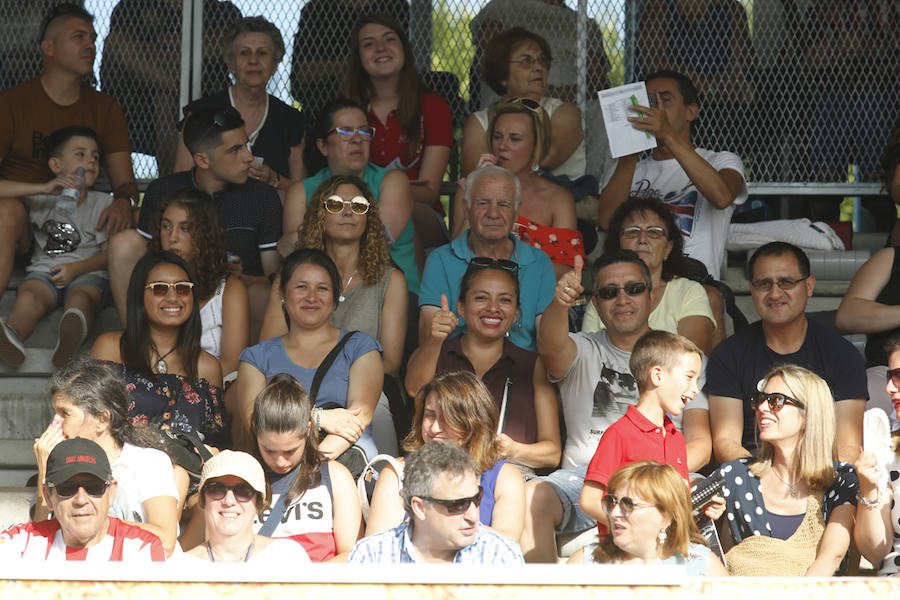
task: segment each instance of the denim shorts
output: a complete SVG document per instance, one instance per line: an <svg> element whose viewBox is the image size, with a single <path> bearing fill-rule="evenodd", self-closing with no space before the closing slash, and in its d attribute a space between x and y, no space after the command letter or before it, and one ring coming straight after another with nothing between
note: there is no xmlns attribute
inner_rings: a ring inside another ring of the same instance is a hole
<svg viewBox="0 0 900 600"><path fill-rule="evenodd" d="M57 288L51 279L49 272L35 271L28 271L24 277L24 281L33 280L38 280L44 283L52 289L57 297L57 306L63 305L70 292L77 287L83 285L89 285L95 287L100 292L101 298L101 303L106 296L109 286L109 282L107 278L91 273L82 274L75 278L69 285L64 288Z"/></svg>
<svg viewBox="0 0 900 600"><path fill-rule="evenodd" d="M572 533L587 530L596 525L596 521L583 513L580 508L579 501L586 474L587 464L583 466L557 470L549 475L536 478L536 480L545 482L553 487L563 507L563 516L560 524L556 529L556 533Z"/></svg>

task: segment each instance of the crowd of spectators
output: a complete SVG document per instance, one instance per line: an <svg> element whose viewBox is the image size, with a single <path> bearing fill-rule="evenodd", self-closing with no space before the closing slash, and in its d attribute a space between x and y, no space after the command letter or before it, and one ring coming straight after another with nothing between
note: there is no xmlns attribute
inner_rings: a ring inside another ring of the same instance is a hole
<svg viewBox="0 0 900 600"><path fill-rule="evenodd" d="M883 573L896 573L896 441L862 451L864 414L870 396L900 419L899 265L892 247L876 254L857 274L833 324L806 316L816 282L805 251L784 241L756 248L748 262L749 288L759 320L727 337L723 295L709 280L721 278L729 217L748 195L743 165L736 153L695 147L695 126L703 108L721 119L745 100L729 94L751 50L738 38L707 49L686 65L686 39L645 79L652 106L629 106L632 127L655 135L658 145L646 156L622 156L609 176L587 172L581 116L567 80L549 82L555 44L518 24L502 28L503 1L490 2L480 26L484 80L500 97L466 121L460 142L463 172L447 229L439 194L453 143L448 102L425 87L415 69L404 20L390 15L391 2L311 2L302 9L301 32L342 11L347 35L331 49L312 49L295 39L293 82L302 113L265 91L286 47L277 29L263 17L232 18L221 37L222 61L234 77L184 108L184 120L158 135L174 157L175 171L150 182L140 201L130 162L135 123L126 104L83 83L96 58L93 17L78 5L60 4L48 14L40 31L44 70L38 77L0 93L0 289L7 287L18 255L33 255L10 318L0 322L0 359L15 368L26 359L25 341L45 314L64 304L49 394L54 417L34 446L39 488L33 521L0 533L1 559L252 562L285 566L308 562L513 564L560 561L557 536L596 530L599 538L573 554L569 563L683 564L691 575L833 575L847 572L850 542ZM726 30L740 7L736 2L683 3L659 2L656 28L645 26L647 49L682 21ZM576 212L585 178L603 179L594 220L606 233L605 245L593 263ZM108 288L123 328L97 336L86 360L77 357ZM689 481L697 472L723 478L722 491L692 511ZM883 159L889 194L897 193L897 132ZM871 333L865 360L837 330ZM590 81L605 87L608 62L593 60ZM91 190L102 164L113 187L111 195ZM714 81L722 94L707 105L696 88ZM335 88L312 112L309 89ZM126 3L113 24L126 45ZM572 319L588 304L583 328ZM334 79L346 61L346 86Z"/></svg>

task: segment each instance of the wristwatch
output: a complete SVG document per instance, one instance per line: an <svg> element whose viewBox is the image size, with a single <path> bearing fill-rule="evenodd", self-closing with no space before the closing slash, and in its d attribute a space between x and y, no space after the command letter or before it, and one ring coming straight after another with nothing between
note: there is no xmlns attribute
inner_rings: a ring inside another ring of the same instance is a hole
<svg viewBox="0 0 900 600"><path fill-rule="evenodd" d="M131 194L120 194L114 196L114 200L115 199L123 198L128 200L132 209L135 209L139 207L139 199Z"/></svg>

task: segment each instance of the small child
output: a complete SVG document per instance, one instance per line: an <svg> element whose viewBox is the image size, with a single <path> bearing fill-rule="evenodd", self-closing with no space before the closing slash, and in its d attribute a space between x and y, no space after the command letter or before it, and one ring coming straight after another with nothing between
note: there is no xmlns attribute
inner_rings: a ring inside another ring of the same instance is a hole
<svg viewBox="0 0 900 600"><path fill-rule="evenodd" d="M34 237L34 252L23 283L19 286L15 304L6 324L0 322L0 359L12 366L20 366L25 360L23 341L31 335L40 319L64 302L65 310L59 324L59 338L51 361L57 369L65 366L84 341L108 287L106 243L106 232L95 228L101 213L112 201L111 195L90 190L98 175L100 156L97 134L91 129L83 126L70 126L54 132L44 140L49 166L56 177L43 185L9 181L0 181L0 197L29 196L26 200ZM80 167L84 169L84 182L75 207L65 219L55 212L57 196L65 187L79 188L79 181L75 171Z"/></svg>
<svg viewBox="0 0 900 600"><path fill-rule="evenodd" d="M640 460L652 460L673 466L687 481L688 473L685 437L674 425L667 415L678 416L698 391L698 380L702 371L702 353L695 344L683 336L659 330L645 333L634 346L629 365L638 387L639 400L636 406L630 406L625 415L608 428L602 437L588 467L580 499L581 511L601 523L601 534L607 519L602 507L602 500L609 477L620 467Z"/></svg>

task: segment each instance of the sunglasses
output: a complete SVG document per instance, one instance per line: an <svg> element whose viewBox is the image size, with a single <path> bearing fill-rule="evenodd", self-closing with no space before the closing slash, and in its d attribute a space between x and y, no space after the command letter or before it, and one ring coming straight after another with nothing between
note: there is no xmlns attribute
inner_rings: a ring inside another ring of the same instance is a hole
<svg viewBox="0 0 900 600"><path fill-rule="evenodd" d="M175 283L163 282L152 282L145 286L145 289L151 290L155 296L160 297L166 296L170 288L173 288L178 296L185 297L191 294L192 288L196 285L192 282L186 281L173 282Z"/></svg>
<svg viewBox="0 0 900 600"><path fill-rule="evenodd" d="M346 140L350 140L357 134L366 141L371 140L374 136L375 128L371 126L363 126L350 128L344 127L336 127L328 131L327 136L335 132L339 138Z"/></svg>
<svg viewBox="0 0 900 600"><path fill-rule="evenodd" d="M422 499L434 504L438 504L442 506L448 515L458 515L466 512L473 502L477 508L479 506L483 497L483 489L480 485L476 494L470 497L451 499L441 499L423 496Z"/></svg>
<svg viewBox="0 0 900 600"><path fill-rule="evenodd" d="M606 494L601 501L603 511L609 516L618 504L620 512L623 516L628 517L634 510L653 506L653 504L636 502L631 498L627 496L620 498L611 494Z"/></svg>
<svg viewBox="0 0 900 600"><path fill-rule="evenodd" d="M627 239L638 239L643 232L648 239L657 240L667 237L667 233L665 228L656 226L652 226L645 228L638 226L630 226L622 229L620 232L621 237Z"/></svg>
<svg viewBox="0 0 900 600"><path fill-rule="evenodd" d="M506 259L495 259L487 257L472 257L469 262L469 268L489 268L496 267L517 274L519 266L516 262Z"/></svg>
<svg viewBox="0 0 900 600"><path fill-rule="evenodd" d="M900 368L896 369L890 370L887 373L887 381L892 382L896 388L900 389Z"/></svg>
<svg viewBox="0 0 900 600"><path fill-rule="evenodd" d="M207 500L217 501L223 499L229 490L233 491L234 498L239 502L247 502L254 498L257 492L252 486L246 483L239 483L232 486L226 484L222 482L213 481L205 483L204 490Z"/></svg>
<svg viewBox="0 0 900 600"><path fill-rule="evenodd" d="M520 106L532 112L537 113L542 112L543 108L539 102L527 97L519 97L517 98L513 98L505 102L504 105ZM511 61L514 62L521 62L519 61Z"/></svg>
<svg viewBox="0 0 900 600"><path fill-rule="evenodd" d="M787 278L780 278L776 280L766 279L751 281L750 284L755 290L768 292L775 286L784 291L792 290L796 285L810 277L808 275L797 279Z"/></svg>
<svg viewBox="0 0 900 600"><path fill-rule="evenodd" d="M332 214L340 214L343 210L345 206L349 205L351 211L357 215L364 215L368 212L370 205L369 201L365 198L361 196L356 196L349 200L346 200L337 195L332 195L324 199L324 206L327 211Z"/></svg>
<svg viewBox="0 0 900 600"><path fill-rule="evenodd" d="M106 491L109 485L108 481L97 480L90 482L67 482L57 485L49 486L56 490L57 496L61 499L68 499L73 497L78 493L79 489L84 489L85 493L91 497L96 498L102 497Z"/></svg>
<svg viewBox="0 0 900 600"><path fill-rule="evenodd" d="M204 131L202 135L195 139L200 140L205 138L213 128L217 128L226 131L236 128L236 121L242 120L241 114L233 107L230 106L226 108L218 111L213 115L213 121ZM232 125L228 126L230 122Z"/></svg>
<svg viewBox="0 0 900 600"><path fill-rule="evenodd" d="M644 293L648 288L647 283L639 281L627 282L624 286L610 285L604 286L598 289L596 295L603 300L611 300L617 297L620 290L624 290L628 296L637 296Z"/></svg>
<svg viewBox="0 0 900 600"><path fill-rule="evenodd" d="M754 392L751 396L750 404L753 411L757 410L763 403L768 402L770 411L774 413L778 412L787 404L793 405L801 409L805 408L805 404L784 394L776 393Z"/></svg>

